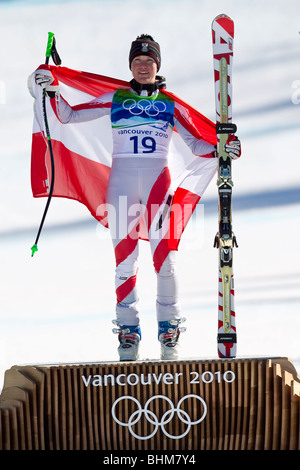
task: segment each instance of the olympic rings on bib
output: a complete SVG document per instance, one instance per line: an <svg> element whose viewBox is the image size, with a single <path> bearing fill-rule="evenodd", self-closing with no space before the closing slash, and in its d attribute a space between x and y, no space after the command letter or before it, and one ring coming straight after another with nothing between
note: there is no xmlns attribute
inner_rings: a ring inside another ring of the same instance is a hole
<svg viewBox="0 0 300 470"><path fill-rule="evenodd" d="M177 407L175 407L171 399L163 395L156 395L149 398L143 408L138 400L131 396L123 396L117 399L114 403L111 410L112 416L116 423L129 429L130 433L137 439L142 440L146 440L152 438L156 433L160 427L166 436L171 439L180 439L186 436L190 430L192 425L199 424L205 417L207 413L207 406L204 400L198 395L191 394L183 397L178 401ZM197 400L202 404L203 410L202 415L196 421L192 421L188 413L181 408L182 403L188 398L193 398ZM133 401L137 406L137 410L133 412L128 418L128 422L124 422L117 418L116 413L116 406L123 400ZM168 433L165 427L174 417L176 412L178 418L187 426L183 433L175 436ZM138 435L134 432L133 427L141 418L143 414L147 421L155 427L150 434L143 436ZM148 409L151 402L157 399L165 400L168 404L170 409L165 412L161 417L160 421L155 413Z"/></svg>
<svg viewBox="0 0 300 470"><path fill-rule="evenodd" d="M150 117L156 117L161 113L165 112L167 108L165 103L162 101L142 99L137 101L132 98L130 98L125 100L122 104L123 108L128 111L133 115L139 115L144 112Z"/></svg>

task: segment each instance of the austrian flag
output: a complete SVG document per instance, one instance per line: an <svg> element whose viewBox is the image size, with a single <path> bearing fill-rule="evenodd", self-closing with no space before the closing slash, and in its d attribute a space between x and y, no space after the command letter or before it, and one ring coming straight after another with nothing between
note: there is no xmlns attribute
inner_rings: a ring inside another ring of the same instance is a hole
<svg viewBox="0 0 300 470"><path fill-rule="evenodd" d="M84 122L73 122L66 124L60 122L48 97L46 101L47 116L51 137L55 168L55 178L53 192L53 197L62 197L76 200L85 205L95 219L107 227L107 213L105 209L106 193L111 168L113 147L112 136L112 127L109 114L98 119ZM177 249L182 233L196 206L217 170L218 161L210 154L202 156L194 155L189 147L185 144L174 128L169 154L168 163L174 193L171 215L172 227L168 241L169 250ZM49 69L59 82L61 95L74 110L105 93L130 89L130 83L124 81L86 72L73 70L65 67L48 65L39 67ZM29 79L29 89L34 99L34 115L31 158L31 184L34 197L48 197L51 181L51 162L45 129L42 104L43 89L35 84L35 72ZM217 143L215 125L204 116L170 92L162 90L168 100L172 100L184 110L184 125L193 136L214 145ZM139 233L140 238L147 239L148 236L143 223Z"/></svg>

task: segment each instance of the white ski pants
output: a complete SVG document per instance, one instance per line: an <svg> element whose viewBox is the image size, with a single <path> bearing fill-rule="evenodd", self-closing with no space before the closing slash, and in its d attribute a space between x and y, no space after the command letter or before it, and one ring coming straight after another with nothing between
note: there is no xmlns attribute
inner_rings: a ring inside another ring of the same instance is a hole
<svg viewBox="0 0 300 470"><path fill-rule="evenodd" d="M158 321L166 321L180 318L178 299L178 292L175 268L175 251L170 251L168 244L169 220L170 210L173 194L169 172L165 159L142 157L135 158L126 157L113 159L107 192L106 203L109 224L116 260L115 283L117 301L116 310L116 320L123 325L138 325L140 321L137 305L138 299L136 284L139 248L138 241L140 236L146 235L149 239L157 281L156 315Z"/></svg>

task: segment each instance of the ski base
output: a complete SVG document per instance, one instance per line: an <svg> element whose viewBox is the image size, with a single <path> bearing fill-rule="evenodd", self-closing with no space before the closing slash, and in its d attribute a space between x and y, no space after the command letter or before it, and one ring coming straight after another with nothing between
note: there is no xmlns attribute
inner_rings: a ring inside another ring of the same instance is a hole
<svg viewBox="0 0 300 470"><path fill-rule="evenodd" d="M232 359L236 357L237 347L237 337L235 333L234 334L228 333L220 333L222 334L218 334L217 338L218 342L218 354L219 358L225 358Z"/></svg>

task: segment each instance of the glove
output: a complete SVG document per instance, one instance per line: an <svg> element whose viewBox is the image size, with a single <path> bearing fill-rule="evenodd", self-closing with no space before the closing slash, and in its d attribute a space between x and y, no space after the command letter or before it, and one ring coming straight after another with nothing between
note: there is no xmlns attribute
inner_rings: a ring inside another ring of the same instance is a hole
<svg viewBox="0 0 300 470"><path fill-rule="evenodd" d="M229 155L233 160L240 158L241 154L241 143L239 139L234 134L230 134L228 138L226 144L224 145L224 149Z"/></svg>
<svg viewBox="0 0 300 470"><path fill-rule="evenodd" d="M48 92L55 92L59 91L59 84L57 80L52 74L50 70L42 70L42 69L36 73L35 77L35 81L37 85L39 85Z"/></svg>

